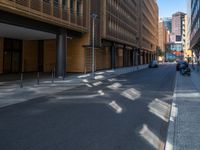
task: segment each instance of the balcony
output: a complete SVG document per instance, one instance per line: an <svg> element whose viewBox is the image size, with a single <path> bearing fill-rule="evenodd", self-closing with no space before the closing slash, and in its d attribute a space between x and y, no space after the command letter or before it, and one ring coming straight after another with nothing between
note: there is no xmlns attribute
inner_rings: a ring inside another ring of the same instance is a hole
<svg viewBox="0 0 200 150"><path fill-rule="evenodd" d="M72 27L73 29L78 28L84 30L88 29L87 28L87 24L85 20L84 22L84 16L86 19L87 11L83 11L83 13L78 13L71 10L70 9L58 4L59 3L56 4L50 1L42 0L1 0L0 3L0 9L1 9L24 16L33 18L37 20L41 20L47 22L47 23L51 23L64 27Z"/></svg>

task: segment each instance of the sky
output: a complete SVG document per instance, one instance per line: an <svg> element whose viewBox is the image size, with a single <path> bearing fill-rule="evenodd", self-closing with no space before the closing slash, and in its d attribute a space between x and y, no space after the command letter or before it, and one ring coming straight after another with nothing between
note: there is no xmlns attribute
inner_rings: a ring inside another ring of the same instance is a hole
<svg viewBox="0 0 200 150"><path fill-rule="evenodd" d="M167 17L171 17L173 13L177 12L178 11L185 12L186 14L187 10L187 0L156 0L158 1L159 11L159 16L160 18Z"/></svg>

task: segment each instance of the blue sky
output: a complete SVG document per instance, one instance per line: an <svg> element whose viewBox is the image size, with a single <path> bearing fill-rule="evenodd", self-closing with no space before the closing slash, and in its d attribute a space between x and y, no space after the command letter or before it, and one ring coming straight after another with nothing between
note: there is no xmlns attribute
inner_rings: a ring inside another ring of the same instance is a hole
<svg viewBox="0 0 200 150"><path fill-rule="evenodd" d="M177 12L178 11L185 12L186 14L187 10L187 0L158 0L159 11L159 15L161 18L166 17L171 17L173 13Z"/></svg>

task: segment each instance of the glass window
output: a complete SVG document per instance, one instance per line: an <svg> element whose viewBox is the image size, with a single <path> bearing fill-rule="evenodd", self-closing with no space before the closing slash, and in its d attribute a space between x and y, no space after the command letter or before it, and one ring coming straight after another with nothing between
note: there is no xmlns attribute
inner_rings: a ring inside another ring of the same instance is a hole
<svg viewBox="0 0 200 150"><path fill-rule="evenodd" d="M58 0L54 0L54 6L58 7Z"/></svg>
<svg viewBox="0 0 200 150"><path fill-rule="evenodd" d="M70 9L73 14L74 11L74 0L70 0Z"/></svg>
<svg viewBox="0 0 200 150"><path fill-rule="evenodd" d="M64 9L67 9L68 7L68 0L62 0L62 5Z"/></svg>

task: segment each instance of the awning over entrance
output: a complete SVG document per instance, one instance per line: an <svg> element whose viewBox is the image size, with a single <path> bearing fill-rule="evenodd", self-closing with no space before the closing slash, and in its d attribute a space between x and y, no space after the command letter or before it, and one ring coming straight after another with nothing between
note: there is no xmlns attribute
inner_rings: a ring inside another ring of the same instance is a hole
<svg viewBox="0 0 200 150"><path fill-rule="evenodd" d="M51 33L35 30L22 27L12 25L1 23L0 24L0 37L11 38L23 40L39 40L52 39L56 39L56 35Z"/></svg>

